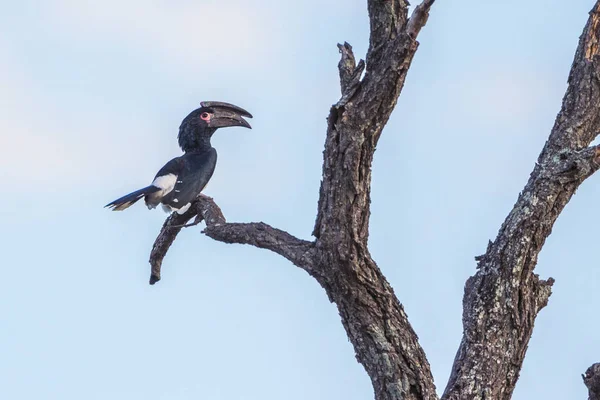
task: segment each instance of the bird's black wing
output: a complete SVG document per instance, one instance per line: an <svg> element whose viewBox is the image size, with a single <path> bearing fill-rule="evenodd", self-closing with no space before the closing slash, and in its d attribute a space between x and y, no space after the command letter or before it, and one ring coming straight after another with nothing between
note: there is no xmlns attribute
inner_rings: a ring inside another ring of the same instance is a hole
<svg viewBox="0 0 600 400"><path fill-rule="evenodd" d="M164 176L171 174L178 175L182 171L184 167L183 160L182 160L184 156L180 156L172 159L163 166L156 174L155 179Z"/></svg>
<svg viewBox="0 0 600 400"><path fill-rule="evenodd" d="M212 148L205 152L199 153L187 153L179 158L181 163L182 167L177 176L176 182L172 191L168 192L162 199L162 203L176 209L182 208L193 201L200 193L204 188L212 176L216 165L217 157L216 149Z"/></svg>

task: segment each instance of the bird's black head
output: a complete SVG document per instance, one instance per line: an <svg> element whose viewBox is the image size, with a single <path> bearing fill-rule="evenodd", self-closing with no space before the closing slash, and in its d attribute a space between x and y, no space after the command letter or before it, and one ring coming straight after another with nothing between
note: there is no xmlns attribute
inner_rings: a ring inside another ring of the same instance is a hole
<svg viewBox="0 0 600 400"><path fill-rule="evenodd" d="M179 129L179 133L178 138L180 147L186 152L193 151L200 151L210 147L210 139L212 135L218 128L238 126L246 127L251 129L250 125L243 117L253 118L251 114L245 110L237 106L228 103L211 101L201 102L201 107L193 111L183 120Z"/></svg>

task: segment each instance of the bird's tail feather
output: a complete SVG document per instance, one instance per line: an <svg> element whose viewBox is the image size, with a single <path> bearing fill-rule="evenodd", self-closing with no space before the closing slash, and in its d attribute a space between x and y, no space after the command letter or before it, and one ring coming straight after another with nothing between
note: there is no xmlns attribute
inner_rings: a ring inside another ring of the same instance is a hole
<svg viewBox="0 0 600 400"><path fill-rule="evenodd" d="M114 211L120 211L124 210L132 205L143 197L147 195L155 192L161 190L161 189L153 185L151 185L133 192L113 201L105 206L106 207L110 208Z"/></svg>

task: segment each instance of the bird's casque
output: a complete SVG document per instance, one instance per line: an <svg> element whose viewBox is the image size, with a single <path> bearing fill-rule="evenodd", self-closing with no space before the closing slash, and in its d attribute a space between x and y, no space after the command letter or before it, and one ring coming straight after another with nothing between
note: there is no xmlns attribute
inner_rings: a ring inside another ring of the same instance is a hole
<svg viewBox="0 0 600 400"><path fill-rule="evenodd" d="M243 117L253 118L251 114L242 108L228 103L211 101L200 103L201 107L193 111L183 119L179 129L178 142L184 154L171 160L158 171L151 185L128 194L106 205L114 211L120 211L128 208L143 197L148 208L152 209L161 203L164 210L169 212L175 211L181 214L188 210L192 202L202 191L212 176L217 162L217 154L210 142L212 136L218 128L239 126L252 129L250 125Z"/></svg>

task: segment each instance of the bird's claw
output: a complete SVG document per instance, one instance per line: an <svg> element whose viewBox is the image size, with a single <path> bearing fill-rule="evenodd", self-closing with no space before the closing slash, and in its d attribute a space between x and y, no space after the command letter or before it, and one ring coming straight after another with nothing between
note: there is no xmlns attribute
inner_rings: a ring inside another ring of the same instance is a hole
<svg viewBox="0 0 600 400"><path fill-rule="evenodd" d="M169 227L169 229L176 228L185 228L192 227L197 225L202 221L200 220L201 221L196 221L192 223L179 225L173 225Z"/></svg>

